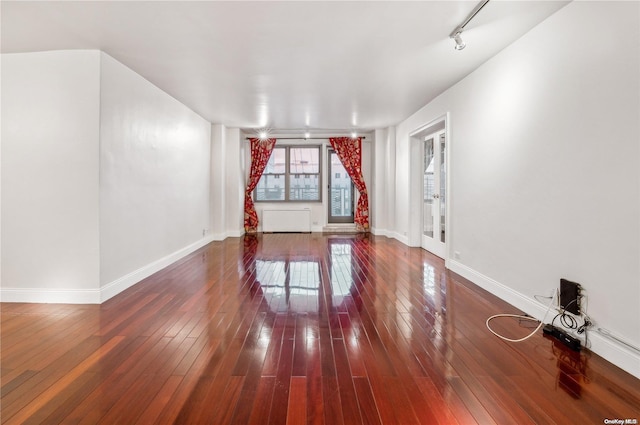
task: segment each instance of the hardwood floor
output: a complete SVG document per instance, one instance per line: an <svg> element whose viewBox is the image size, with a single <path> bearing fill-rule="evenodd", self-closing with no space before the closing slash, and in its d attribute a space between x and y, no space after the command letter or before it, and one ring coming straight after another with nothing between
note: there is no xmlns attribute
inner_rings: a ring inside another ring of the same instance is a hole
<svg viewBox="0 0 640 425"><path fill-rule="evenodd" d="M407 247L391 239L369 235L292 235L270 234L215 242L100 305L1 304L1 419L4 424L309 424L603 424L605 419L640 419L640 381L587 351L577 354L540 335L518 344L507 343L490 334L484 324L489 315L517 310L444 268L443 261L420 249ZM529 333L531 324L508 319L493 322L499 331L515 337Z"/></svg>

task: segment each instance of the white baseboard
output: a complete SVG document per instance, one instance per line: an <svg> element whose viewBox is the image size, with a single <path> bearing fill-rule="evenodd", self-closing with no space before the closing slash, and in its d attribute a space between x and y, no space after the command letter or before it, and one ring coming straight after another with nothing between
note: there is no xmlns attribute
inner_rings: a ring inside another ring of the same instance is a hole
<svg viewBox="0 0 640 425"><path fill-rule="evenodd" d="M227 236L226 232L224 233L220 233L212 234L211 236L211 240L214 241L222 241L227 238Z"/></svg>
<svg viewBox="0 0 640 425"><path fill-rule="evenodd" d="M392 232L389 231L385 229L380 229L371 227L371 233L377 236L380 236L391 237Z"/></svg>
<svg viewBox="0 0 640 425"><path fill-rule="evenodd" d="M235 230L227 231L225 239L228 237L241 237L245 234L245 230L243 229L237 229L239 230Z"/></svg>
<svg viewBox="0 0 640 425"><path fill-rule="evenodd" d="M244 229L239 229L235 230L229 230L225 231L225 232L212 234L212 241L223 241L229 237L240 237L244 235L245 233Z"/></svg>
<svg viewBox="0 0 640 425"><path fill-rule="evenodd" d="M75 304L99 304L109 299L147 277L209 243L213 240L213 236L209 236L136 270L97 289L42 288L0 288L0 302Z"/></svg>
<svg viewBox="0 0 640 425"><path fill-rule="evenodd" d="M102 286L100 292L100 303L109 299L155 273L211 242L216 240L214 235L210 235L173 253L153 262Z"/></svg>
<svg viewBox="0 0 640 425"><path fill-rule="evenodd" d="M388 237L393 238L397 240L405 245L409 246L409 242L408 237L404 235L400 235L399 233L395 232L389 232Z"/></svg>
<svg viewBox="0 0 640 425"><path fill-rule="evenodd" d="M542 321L549 306L528 297L480 273L457 261L451 259L448 263L452 271L464 277L480 287L526 313ZM590 331L589 336L590 350L615 365L636 377L640 378L640 354L615 341L595 331ZM547 315L545 322L549 323L553 316ZM583 341L583 336L573 335ZM550 314L554 314L553 309Z"/></svg>
<svg viewBox="0 0 640 425"><path fill-rule="evenodd" d="M589 332L590 350L629 373L640 379L640 354L615 341L608 338L598 332Z"/></svg>
<svg viewBox="0 0 640 425"><path fill-rule="evenodd" d="M448 265L449 269L471 281L478 286L539 320L542 319L547 309L543 304L520 293L484 275L453 259L449 259Z"/></svg>
<svg viewBox="0 0 640 425"><path fill-rule="evenodd" d="M100 304L100 289L73 289L51 288L0 288L0 302L13 303L33 303L70 304Z"/></svg>

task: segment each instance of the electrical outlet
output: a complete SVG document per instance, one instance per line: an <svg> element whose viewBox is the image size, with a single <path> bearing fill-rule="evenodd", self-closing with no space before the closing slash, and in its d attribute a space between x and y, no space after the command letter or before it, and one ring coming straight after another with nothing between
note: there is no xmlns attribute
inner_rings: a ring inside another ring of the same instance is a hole
<svg viewBox="0 0 640 425"><path fill-rule="evenodd" d="M318 221L313 221L312 224L314 225L318 225Z"/></svg>
<svg viewBox="0 0 640 425"><path fill-rule="evenodd" d="M454 258L456 259L460 259L461 257L461 255L459 251L454 251Z"/></svg>

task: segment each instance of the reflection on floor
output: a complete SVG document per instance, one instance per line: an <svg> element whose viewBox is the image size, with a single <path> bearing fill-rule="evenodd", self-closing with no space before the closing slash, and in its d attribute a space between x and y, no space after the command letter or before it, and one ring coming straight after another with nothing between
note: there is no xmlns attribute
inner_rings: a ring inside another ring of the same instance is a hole
<svg viewBox="0 0 640 425"><path fill-rule="evenodd" d="M50 423L313 424L535 424L602 423L605 418L640 418L640 381L586 351L577 355L539 334L520 344L505 343L489 333L483 323L490 314L518 311L445 268L442 260L419 248L410 248L392 239L370 235L268 234L215 242L98 306L2 304L2 423ZM514 338L530 332L517 321L496 321L495 329Z"/></svg>

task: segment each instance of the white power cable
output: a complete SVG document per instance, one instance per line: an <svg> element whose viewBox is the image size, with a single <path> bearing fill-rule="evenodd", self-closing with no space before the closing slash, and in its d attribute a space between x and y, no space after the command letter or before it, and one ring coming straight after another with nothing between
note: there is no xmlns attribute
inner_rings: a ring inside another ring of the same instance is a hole
<svg viewBox="0 0 640 425"><path fill-rule="evenodd" d="M539 321L532 317L520 315L512 314L500 314L494 315L490 317L486 320L486 325L489 331L498 337L504 340L511 342L520 342L525 340L533 336L543 325L546 317L552 306L556 296L552 296L548 307L543 318L540 322L538 326L528 335L522 338L518 339L511 339L503 336L494 331L490 326L489 322L494 319L500 317L511 317L528 320L535 321Z"/></svg>

